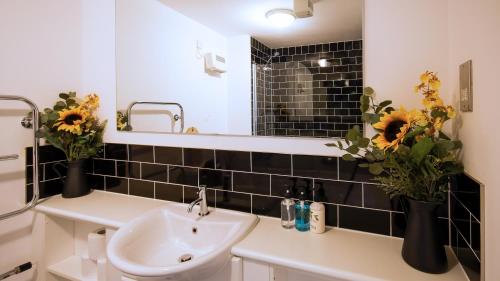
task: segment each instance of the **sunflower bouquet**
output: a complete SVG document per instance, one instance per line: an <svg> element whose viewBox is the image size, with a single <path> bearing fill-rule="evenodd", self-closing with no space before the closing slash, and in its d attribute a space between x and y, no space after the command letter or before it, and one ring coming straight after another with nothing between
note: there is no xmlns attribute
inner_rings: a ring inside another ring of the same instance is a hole
<svg viewBox="0 0 500 281"><path fill-rule="evenodd" d="M68 161L73 161L90 158L98 154L101 150L103 146L103 135L106 122L100 122L97 116L97 112L99 105L99 97L95 94L90 94L86 96L81 100L77 97L75 92L58 94L60 99L52 108L46 108L40 117L41 123L41 128L39 131L39 136L44 138L51 144L65 153Z"/></svg>
<svg viewBox="0 0 500 281"><path fill-rule="evenodd" d="M424 109L407 110L402 106L398 109L391 107L392 101L388 100L376 104L374 99L375 93L371 87L366 87L360 100L360 108L363 113L363 120L371 125L378 132L372 139L364 137L358 125L348 131L344 141L339 141L326 145L340 148L348 153L342 156L344 160L357 161L360 157L365 159L358 166L368 168L374 178L387 193L392 196L401 195L418 201L435 202L443 202L447 196L449 176L463 172L463 167L458 159L462 143L458 140L453 140L442 131L444 123L456 116L455 108L449 105L445 105L439 94L441 82L435 73L427 71L421 75L419 84L415 88L415 93L423 96L422 102Z"/></svg>

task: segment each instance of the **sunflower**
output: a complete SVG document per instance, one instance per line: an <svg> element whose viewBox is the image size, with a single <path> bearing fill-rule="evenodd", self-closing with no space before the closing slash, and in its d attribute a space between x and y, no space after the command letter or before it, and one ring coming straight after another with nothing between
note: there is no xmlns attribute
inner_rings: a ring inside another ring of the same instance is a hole
<svg viewBox="0 0 500 281"><path fill-rule="evenodd" d="M59 118L54 125L58 131L64 131L72 133L72 134L81 135L82 131L81 124L85 122L88 116L87 112L78 107L77 108L65 109L59 112Z"/></svg>
<svg viewBox="0 0 500 281"><path fill-rule="evenodd" d="M99 97L95 94L90 94L85 97L81 106L88 109L88 110L92 111L98 108L99 106Z"/></svg>
<svg viewBox="0 0 500 281"><path fill-rule="evenodd" d="M381 131L376 139L373 141L378 148L385 150L390 148L394 148L394 150L397 150L399 145L400 144L410 128L411 122L410 114L401 106L400 110L394 111L390 113L384 113L379 122L373 125L374 128Z"/></svg>

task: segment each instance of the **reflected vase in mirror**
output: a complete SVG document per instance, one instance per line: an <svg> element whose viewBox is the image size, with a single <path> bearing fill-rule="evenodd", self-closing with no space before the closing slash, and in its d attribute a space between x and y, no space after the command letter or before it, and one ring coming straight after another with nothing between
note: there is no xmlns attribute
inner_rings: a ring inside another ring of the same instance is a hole
<svg viewBox="0 0 500 281"><path fill-rule="evenodd" d="M87 159L78 159L80 160L70 161L67 164L57 163L54 166L54 170L58 175L63 182L62 197L65 198L74 198L84 196L90 193L90 187L88 183L87 176L85 170ZM62 167L67 170L65 180L62 175L59 169Z"/></svg>
<svg viewBox="0 0 500 281"><path fill-rule="evenodd" d="M402 251L403 258L407 264L421 271L429 273L442 273L446 272L448 267L447 258L442 238L440 235L437 215L436 211L443 203L427 202L414 200L406 197L402 202L408 208L405 208L405 214L407 218L407 224Z"/></svg>

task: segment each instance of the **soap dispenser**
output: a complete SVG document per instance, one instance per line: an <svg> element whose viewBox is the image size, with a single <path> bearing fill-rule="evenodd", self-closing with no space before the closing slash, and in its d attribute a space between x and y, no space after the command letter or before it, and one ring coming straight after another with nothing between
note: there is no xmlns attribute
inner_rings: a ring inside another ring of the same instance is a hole
<svg viewBox="0 0 500 281"><path fill-rule="evenodd" d="M295 202L292 198L292 194L290 189L288 188L285 193L285 197L281 202L281 223L282 227L286 229L290 229L294 227L295 225Z"/></svg>
<svg viewBox="0 0 500 281"><path fill-rule="evenodd" d="M295 228L299 231L305 232L310 230L310 207L309 202L306 201L307 197L305 188L304 188L300 191L299 196L299 201L296 202L295 207L295 214L296 218L295 223Z"/></svg>

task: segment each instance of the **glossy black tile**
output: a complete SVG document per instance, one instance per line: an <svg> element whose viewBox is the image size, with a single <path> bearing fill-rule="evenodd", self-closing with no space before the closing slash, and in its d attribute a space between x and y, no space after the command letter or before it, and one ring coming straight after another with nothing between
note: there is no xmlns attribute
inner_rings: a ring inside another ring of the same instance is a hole
<svg viewBox="0 0 500 281"><path fill-rule="evenodd" d="M395 213L391 213L392 219L392 231L391 236L403 238L405 234L406 224L406 218L404 214L403 213L399 213L393 212Z"/></svg>
<svg viewBox="0 0 500 281"><path fill-rule="evenodd" d="M93 159L94 172L95 174L106 175L115 176L116 174L116 165L114 160Z"/></svg>
<svg viewBox="0 0 500 281"><path fill-rule="evenodd" d="M104 151L105 151L104 157L107 159L126 160L128 159L128 153L127 144L107 143L106 142Z"/></svg>
<svg viewBox="0 0 500 281"><path fill-rule="evenodd" d="M53 180L45 181L39 183L39 188L40 198L46 198L55 195L60 194L62 191L64 183L61 179L55 179ZM31 195L27 198L30 198L27 200L31 200Z"/></svg>
<svg viewBox="0 0 500 281"><path fill-rule="evenodd" d="M105 190L105 177L103 176L95 175L91 174L87 174L88 180L89 186L90 184L91 189L101 190Z"/></svg>
<svg viewBox="0 0 500 281"><path fill-rule="evenodd" d="M199 198L199 189L198 187L188 186L184 186L184 203L189 204ZM206 189L207 205L210 207L215 207L215 190L211 189Z"/></svg>
<svg viewBox="0 0 500 281"><path fill-rule="evenodd" d="M178 185L161 183L155 183L155 198L158 199L171 201L176 202L183 203L183 187L182 185Z"/></svg>
<svg viewBox="0 0 500 281"><path fill-rule="evenodd" d="M53 162L41 165L44 169L39 171L43 174L43 179L45 180L49 180L56 179L61 177L65 177L67 173L67 163L66 161L63 161L59 162Z"/></svg>
<svg viewBox="0 0 500 281"><path fill-rule="evenodd" d="M336 157L315 156L305 155L293 155L293 176L299 176L330 179L337 179L337 172L338 158Z"/></svg>
<svg viewBox="0 0 500 281"><path fill-rule="evenodd" d="M481 226L479 222L477 220L473 219L471 222L471 231L470 244L472 249L478 253L478 257L480 257L481 243Z"/></svg>
<svg viewBox="0 0 500 281"><path fill-rule="evenodd" d="M270 175L264 174L259 174L239 172L233 172L233 190L236 191L243 192L260 194L269 195L270 193Z"/></svg>
<svg viewBox="0 0 500 281"><path fill-rule="evenodd" d="M454 196L479 220L481 216L481 199L480 201L481 184L472 178L465 174L462 174L452 178L451 190Z"/></svg>
<svg viewBox="0 0 500 281"><path fill-rule="evenodd" d="M314 200L320 202L334 203L337 204L355 206L362 206L362 184L356 183L335 181L323 180L315 180Z"/></svg>
<svg viewBox="0 0 500 281"><path fill-rule="evenodd" d="M141 166L141 178L143 179L162 182L168 182L168 166L166 165L154 164L142 163Z"/></svg>
<svg viewBox="0 0 500 281"><path fill-rule="evenodd" d="M182 159L183 159L182 152L182 148L174 147L161 147L155 146L154 148L155 158L155 162L164 164L181 165L183 164Z"/></svg>
<svg viewBox="0 0 500 281"><path fill-rule="evenodd" d="M66 160L66 156L65 156L64 152L56 148L51 145L47 145L43 146L39 146L39 163L43 163L57 161ZM30 148L27 155L32 155L32 148Z"/></svg>
<svg viewBox="0 0 500 281"><path fill-rule="evenodd" d="M200 177L200 186L203 185L210 188L226 190L232 190L232 172L228 171L224 171L208 169L200 169L199 173Z"/></svg>
<svg viewBox="0 0 500 281"><path fill-rule="evenodd" d="M296 177L288 176L283 176L271 175L271 195L283 197L287 189L290 189L295 198L298 194L298 189L303 187L307 187L308 191L312 193L312 179Z"/></svg>
<svg viewBox="0 0 500 281"><path fill-rule="evenodd" d="M457 252L457 257L460 262L470 281L481 281L480 271L481 273L481 265L480 260L476 256L473 251L466 242L460 234L458 235Z"/></svg>
<svg viewBox="0 0 500 281"><path fill-rule="evenodd" d="M169 183L180 184L185 185L198 186L198 168L185 167L179 166L170 166L169 164Z"/></svg>
<svg viewBox="0 0 500 281"><path fill-rule="evenodd" d="M244 212L251 213L251 195L249 194L238 193L229 191L224 191L216 190L216 207L219 208L235 210Z"/></svg>
<svg viewBox="0 0 500 281"><path fill-rule="evenodd" d="M187 166L207 168L215 168L214 150L208 149L200 149L188 148L184 148L184 165Z"/></svg>
<svg viewBox="0 0 500 281"><path fill-rule="evenodd" d="M154 161L154 155L153 146L141 145L128 145L128 155L129 161L148 162L153 163Z"/></svg>
<svg viewBox="0 0 500 281"><path fill-rule="evenodd" d="M256 152L252 152L252 172L258 172L276 174L287 175L291 175L291 155L287 154L265 153Z"/></svg>
<svg viewBox="0 0 500 281"><path fill-rule="evenodd" d="M386 210L399 210L395 208L400 200L395 200L395 207L393 204L389 195L388 196L381 186L369 184L364 184L364 207L369 208L379 209Z"/></svg>
<svg viewBox="0 0 500 281"><path fill-rule="evenodd" d="M455 199L453 195L451 195L450 209L451 211L450 217L453 223L457 229L462 235L466 241L470 244L470 236L471 228L470 230L471 222L471 213L465 208L461 202Z"/></svg>
<svg viewBox="0 0 500 281"><path fill-rule="evenodd" d="M338 205L330 204L324 204L325 206L325 224L329 226L335 227L338 226L337 217L337 215Z"/></svg>
<svg viewBox="0 0 500 281"><path fill-rule="evenodd" d="M385 235L390 235L390 212L366 209L351 207L343 206L339 206L339 227L380 234Z"/></svg>
<svg viewBox="0 0 500 281"><path fill-rule="evenodd" d="M135 179L130 179L129 186L129 194L132 195L144 197L149 198L154 198L154 184L153 182L137 180Z"/></svg>
<svg viewBox="0 0 500 281"><path fill-rule="evenodd" d="M221 169L239 171L251 171L251 167L250 152L220 150L216 150L216 168Z"/></svg>
<svg viewBox="0 0 500 281"><path fill-rule="evenodd" d="M252 195L252 213L254 214L267 216L274 217L281 217L281 204L282 198L265 196L256 195Z"/></svg>
<svg viewBox="0 0 500 281"><path fill-rule="evenodd" d="M106 191L113 192L117 193L128 194L128 183L129 179L123 178L114 177L110 177L106 176L105 179L105 183Z"/></svg>
<svg viewBox="0 0 500 281"><path fill-rule="evenodd" d="M359 167L359 163L361 163L364 161L346 161L339 157L339 179L342 180L354 181L365 182L369 182L373 181L374 176L369 173L368 169Z"/></svg>

